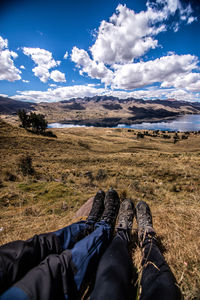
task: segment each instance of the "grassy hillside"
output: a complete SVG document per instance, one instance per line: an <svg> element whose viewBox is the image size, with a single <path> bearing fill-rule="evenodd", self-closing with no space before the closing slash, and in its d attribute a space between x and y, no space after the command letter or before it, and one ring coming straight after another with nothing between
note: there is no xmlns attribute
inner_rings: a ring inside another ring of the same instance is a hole
<svg viewBox="0 0 200 300"><path fill-rule="evenodd" d="M174 145L172 139L164 139L160 136L156 137L147 136L143 139L137 139L136 131L124 129L80 128L54 130L58 138L45 137L28 133L24 130L0 121L0 210L0 244L17 239L25 239L37 233L55 230L71 222L76 211L87 199L95 194L100 187L105 190L112 186L117 189L122 199L130 196L135 203L140 199L147 201L151 208L153 214L154 226L163 245L164 255L172 270L186 299L198 299L200 290L200 260L199 256L200 242L200 229L199 225L200 215L200 198L199 194L200 184L200 135L191 134L187 140L181 140ZM31 155L34 173L25 177L19 167L20 158L24 155ZM137 246L132 253L134 261L138 268L141 257L139 249ZM136 223L134 220L133 234L136 228Z"/></svg>

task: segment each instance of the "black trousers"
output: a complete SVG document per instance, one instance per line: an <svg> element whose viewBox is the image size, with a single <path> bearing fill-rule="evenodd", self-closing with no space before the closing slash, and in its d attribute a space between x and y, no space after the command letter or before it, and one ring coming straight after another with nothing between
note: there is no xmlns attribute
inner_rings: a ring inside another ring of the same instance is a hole
<svg viewBox="0 0 200 300"><path fill-rule="evenodd" d="M81 239L85 234L85 230L87 226L84 222L79 222L53 233L36 236L29 240L25 241L18 241L7 244L0 247L0 294L12 284L16 282L16 284L0 296L0 299L6 300L19 299L40 299L44 300L48 299L76 299L72 290L79 290L88 269L89 271L87 275L90 280L95 274L97 264L98 266L95 284L91 297L92 300L105 299L113 300L134 299L134 290L131 284L132 276L132 262L127 249L128 240L126 232L122 230L118 232L108 247L112 230L109 225L104 224L96 224L96 230L85 238ZM144 241L142 249L143 253L141 283L141 300L147 300L157 299L172 300L179 299L180 295L173 276L167 264L158 248L156 239L147 236ZM31 297L28 296L31 290ZM105 252L101 256L103 249ZM64 250L69 248L72 250Z"/></svg>
<svg viewBox="0 0 200 300"><path fill-rule="evenodd" d="M80 299L82 289L88 280L95 274L99 259L111 240L113 231L112 226L104 221L97 222L93 227L85 222L81 221L66 227L55 232L36 236L26 241L17 241L6 244L0 247L0 300L69 300Z"/></svg>
<svg viewBox="0 0 200 300"><path fill-rule="evenodd" d="M119 231L103 255L99 263L97 271L94 289L91 296L91 300L122 300L135 299L136 292L134 288L131 284L132 270L132 261L129 255L127 247L127 240L126 235ZM142 265L142 274L140 284L141 294L139 300L156 300L160 299L165 300L174 300L181 299L181 296L173 275L158 247L156 239L146 237L144 241L142 250L143 254Z"/></svg>

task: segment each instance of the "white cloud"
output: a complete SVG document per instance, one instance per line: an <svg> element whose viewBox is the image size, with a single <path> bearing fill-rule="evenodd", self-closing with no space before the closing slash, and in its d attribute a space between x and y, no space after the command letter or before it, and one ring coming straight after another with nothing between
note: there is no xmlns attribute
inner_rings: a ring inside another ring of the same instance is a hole
<svg viewBox="0 0 200 300"><path fill-rule="evenodd" d="M105 83L106 84L110 84L113 75L112 71L107 68L106 67L102 62L98 63L91 59L86 51L82 49L78 49L77 47L73 47L71 57L72 61L76 63L77 65L77 67L81 69L79 73L82 75L85 73L92 78L101 79L101 81Z"/></svg>
<svg viewBox="0 0 200 300"><path fill-rule="evenodd" d="M89 50L90 54L86 51L73 46L71 57L72 61L75 62L81 75L87 74L90 78L100 79L106 86L110 86L114 89L125 89L129 90L145 86L159 82L164 86L170 86L179 76L188 74L197 68L198 61L197 57L190 55L176 55L175 53L153 60L144 62L135 60L140 58L151 49L154 49L159 46L158 41L155 37L161 32L166 31L170 26L176 33L179 29L181 22L190 23L196 19L192 16L192 10L190 5L183 5L180 0L156 0L147 2L147 9L138 13L128 8L124 5L119 4L116 9L116 13L113 14L108 21L102 21L96 35L96 40ZM197 89L198 85L197 83L190 88ZM172 20L175 15L177 17Z"/></svg>
<svg viewBox="0 0 200 300"><path fill-rule="evenodd" d="M45 83L46 82L50 79L51 75L49 71L49 69L53 68L60 65L60 61L55 61L52 56L52 54L51 52L44 49L36 48L30 48L24 47L23 49L23 53L28 56L30 56L36 65L32 70L33 71L35 76L38 77L39 77L40 80Z"/></svg>
<svg viewBox="0 0 200 300"><path fill-rule="evenodd" d="M27 80L22 80L22 82L27 83L31 82Z"/></svg>
<svg viewBox="0 0 200 300"><path fill-rule="evenodd" d="M19 69L14 66L14 61L12 60L18 57L17 53L14 52L9 50L8 47L8 41L7 39L3 39L0 35L0 80L7 80L12 82L21 79L21 76L19 75L21 72Z"/></svg>
<svg viewBox="0 0 200 300"><path fill-rule="evenodd" d="M129 9L124 5L119 4L116 9L116 13L112 15L108 21L102 21L98 30L96 40L94 44L90 49L94 60L98 62L102 62L105 64L111 65L115 63L127 63L131 62L136 58L143 56L148 50L158 48L158 42L154 37L167 29L167 24L163 23L170 18L169 17L174 15L177 10L182 18L190 23L195 20L191 15L192 11L190 5L185 8L183 8L179 0L157 0L153 5L148 2L147 5L147 10L135 14L134 10ZM173 30L177 31L179 23L177 23ZM162 8L158 8L161 4Z"/></svg>
<svg viewBox="0 0 200 300"><path fill-rule="evenodd" d="M6 49L4 48L8 48L8 40L7 39L3 39L0 35L0 51Z"/></svg>
<svg viewBox="0 0 200 300"><path fill-rule="evenodd" d="M192 16L188 18L187 24L191 24L193 22L197 20L198 19Z"/></svg>
<svg viewBox="0 0 200 300"><path fill-rule="evenodd" d="M200 92L200 74L198 73L187 73L189 74L185 74L177 76L172 80L166 81L162 83L162 87L170 87L172 86L176 88L183 88L189 91L196 92Z"/></svg>
<svg viewBox="0 0 200 300"><path fill-rule="evenodd" d="M63 58L66 59L68 58L68 53L67 50Z"/></svg>
<svg viewBox="0 0 200 300"><path fill-rule="evenodd" d="M53 70L55 71L52 71L50 76L51 78L54 82L66 82L65 75L65 74L57 70Z"/></svg>
<svg viewBox="0 0 200 300"><path fill-rule="evenodd" d="M83 97L87 96L89 97L102 94L106 91L105 90L104 88L97 88L85 85L76 85L72 86L60 87L53 89L50 88L45 91L17 91L18 95L13 96L12 98L18 100L27 100L37 102L47 101L50 102L70 99L76 97Z"/></svg>
<svg viewBox="0 0 200 300"><path fill-rule="evenodd" d="M144 89L143 89L130 92L122 91L117 91L109 90L104 94L109 95L123 99L124 98L128 98L132 97L136 99L143 99L147 100L154 99L173 99L187 101L200 101L200 93L193 93L184 89L173 89L175 88L165 89L157 87L152 87Z"/></svg>
<svg viewBox="0 0 200 300"><path fill-rule="evenodd" d="M163 23L158 26L155 24L160 21L161 15L155 11L149 8L144 12L137 13L120 4L116 10L116 14L113 14L109 20L109 22L106 21L102 21L100 26L98 32L97 38L94 44L90 49L91 52L95 61L102 62L110 65L114 63L125 63L130 62L134 59L140 57L145 54L148 50L156 48L158 45L158 41L153 36L167 29Z"/></svg>
<svg viewBox="0 0 200 300"><path fill-rule="evenodd" d="M20 69L24 69L26 68L22 65L21 64Z"/></svg>
<svg viewBox="0 0 200 300"><path fill-rule="evenodd" d="M18 100L24 100L36 102L51 102L71 99L72 98L76 98L90 97L98 95L100 96L105 95L117 97L124 99L131 97L138 99L173 99L189 101L200 101L200 93L196 93L188 91L183 88L166 88L152 87L144 89L129 92L125 91L100 88L93 85L73 85L75 86L58 87L54 88L50 88L45 91L18 91L16 95L11 98Z"/></svg>
<svg viewBox="0 0 200 300"><path fill-rule="evenodd" d="M128 89L132 89L152 84L158 82L162 82L164 86L168 86L168 82L173 83L178 75L191 73L190 72L197 67L198 60L196 56L188 55L177 55L173 54L168 56L162 57L160 59L156 59L152 61L143 62L121 65L114 65L115 71L114 78L112 82L112 88Z"/></svg>
<svg viewBox="0 0 200 300"><path fill-rule="evenodd" d="M167 19L171 16L174 16L176 12L178 12L180 17L180 20L185 21L190 17L193 11L192 10L191 5L186 3L184 4L182 0L156 0L155 2L149 1L147 3L147 7L149 7L153 8L153 9L161 12L163 16L163 19Z"/></svg>
<svg viewBox="0 0 200 300"><path fill-rule="evenodd" d="M50 87L57 87L57 85L55 84L49 84Z"/></svg>

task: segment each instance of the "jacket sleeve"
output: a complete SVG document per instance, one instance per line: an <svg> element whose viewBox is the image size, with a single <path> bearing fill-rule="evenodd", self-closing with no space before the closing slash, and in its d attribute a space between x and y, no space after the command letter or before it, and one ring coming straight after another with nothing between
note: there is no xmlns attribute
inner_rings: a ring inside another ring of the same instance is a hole
<svg viewBox="0 0 200 300"><path fill-rule="evenodd" d="M21 241L21 240L8 243L0 247L0 294L7 289L14 283L22 277L31 269L37 265L46 257L50 254L55 253L62 253L62 250L59 239L56 235L51 233L36 235L32 238L26 241Z"/></svg>

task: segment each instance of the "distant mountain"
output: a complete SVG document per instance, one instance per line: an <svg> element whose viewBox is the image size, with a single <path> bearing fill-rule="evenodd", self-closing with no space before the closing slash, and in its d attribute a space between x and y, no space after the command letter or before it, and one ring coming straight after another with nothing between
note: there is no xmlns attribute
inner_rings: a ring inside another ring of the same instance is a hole
<svg viewBox="0 0 200 300"><path fill-rule="evenodd" d="M95 97L74 98L57 102L50 103L44 102L38 104L29 102L17 101L10 98L0 97L0 114L15 115L19 109L24 109L28 111L35 111L44 114L49 122L55 122L75 124L99 126L114 126L118 123L133 124L133 123L150 122L173 119L180 115L187 114L200 114L200 103L196 102L179 101L172 99L162 100L158 99L154 100L147 100L131 98L125 99L120 99L116 97L108 96L93 96Z"/></svg>
<svg viewBox="0 0 200 300"><path fill-rule="evenodd" d="M11 115L16 114L19 109L26 109L28 111L34 110L36 105L32 103L28 102L13 100L13 99L0 96L0 114L9 114Z"/></svg>

